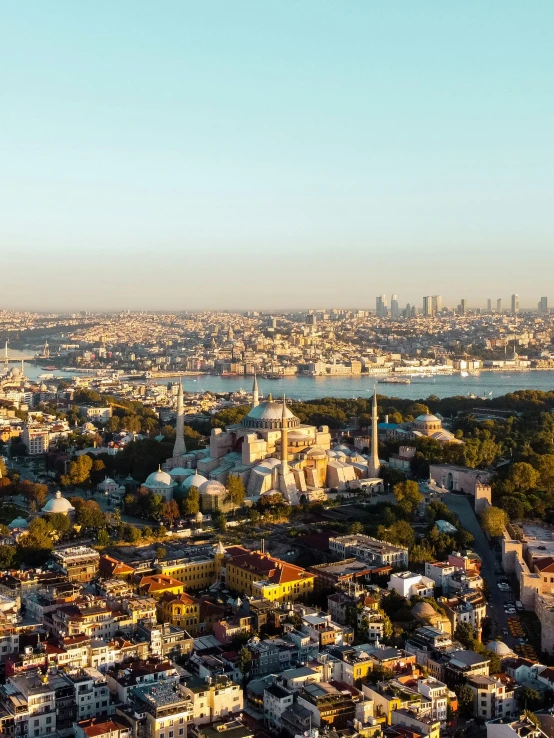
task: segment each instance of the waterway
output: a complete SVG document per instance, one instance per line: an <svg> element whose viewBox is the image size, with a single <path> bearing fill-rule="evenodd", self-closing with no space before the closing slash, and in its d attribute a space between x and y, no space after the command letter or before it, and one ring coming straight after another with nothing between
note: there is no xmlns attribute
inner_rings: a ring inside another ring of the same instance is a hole
<svg viewBox="0 0 554 738"><path fill-rule="evenodd" d="M379 395L412 399L423 399L433 395L443 398L457 395L483 397L496 397L521 389L554 390L554 371L530 371L486 371L466 376L456 373L451 375L413 379L410 385L378 383L377 390ZM347 398L366 397L372 392L376 377L361 374L361 376L317 377L302 376L271 380L259 378L258 382L261 395L272 393L276 397L284 394L293 399L304 400L331 397ZM182 380L185 391L195 393L207 391L222 393L235 391L241 389L252 391L252 377L199 375L185 375ZM49 362L45 359L41 365L25 363L25 375L34 380L47 373L44 368ZM68 378L78 373L56 370L51 374ZM14 358L25 354L13 350L9 352ZM151 379L160 383L175 380L161 379Z"/></svg>

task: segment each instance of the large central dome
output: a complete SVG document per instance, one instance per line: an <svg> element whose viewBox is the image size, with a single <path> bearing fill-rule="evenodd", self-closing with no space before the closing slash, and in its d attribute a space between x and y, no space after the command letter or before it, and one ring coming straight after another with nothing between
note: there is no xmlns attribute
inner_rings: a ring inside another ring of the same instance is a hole
<svg viewBox="0 0 554 738"><path fill-rule="evenodd" d="M282 425L283 409L283 404L275 401L269 400L258 405L252 408L248 414L242 420L241 425L246 428L259 429L281 429ZM285 406L285 415L287 428L295 428L300 425L300 421L292 412L289 408Z"/></svg>

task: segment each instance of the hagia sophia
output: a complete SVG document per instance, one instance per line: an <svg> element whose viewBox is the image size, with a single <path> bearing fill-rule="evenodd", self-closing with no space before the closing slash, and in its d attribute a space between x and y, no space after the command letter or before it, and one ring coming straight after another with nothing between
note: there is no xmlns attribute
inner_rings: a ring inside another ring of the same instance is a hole
<svg viewBox="0 0 554 738"><path fill-rule="evenodd" d="M176 438L173 456L158 471L151 474L143 485L169 500L180 485L183 491L194 485L199 489L203 510L208 511L217 507L221 509L226 492L224 486L229 476L241 477L249 500L254 503L263 495L280 493L289 504L298 504L303 500L324 499L324 488L344 489L359 484L358 480L365 480L365 485L381 487L383 481L378 477L380 466L377 447L377 433L369 456L360 454L344 446L331 447L331 435L327 426L303 425L286 404L285 398L280 402L274 401L271 396L260 402L257 380L254 379L252 408L240 423L227 426L224 430L217 428L212 430L209 448L186 453L183 430L184 421L182 384L178 390ZM377 407L375 394L373 405L373 425L377 429Z"/></svg>

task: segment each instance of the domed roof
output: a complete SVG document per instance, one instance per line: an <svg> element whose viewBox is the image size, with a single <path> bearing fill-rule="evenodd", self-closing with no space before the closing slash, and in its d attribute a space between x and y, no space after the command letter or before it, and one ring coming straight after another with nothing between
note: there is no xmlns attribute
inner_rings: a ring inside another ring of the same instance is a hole
<svg viewBox="0 0 554 738"><path fill-rule="evenodd" d="M19 517L15 519L8 525L8 528L12 530L17 529L28 528L29 524L27 520L23 517Z"/></svg>
<svg viewBox="0 0 554 738"><path fill-rule="evenodd" d="M60 491L57 491L54 498L49 500L42 509L42 513L59 513L66 514L75 510L68 500L62 496Z"/></svg>
<svg viewBox="0 0 554 738"><path fill-rule="evenodd" d="M507 657L512 655L513 651L503 642L499 640L492 640L487 643L487 648L501 657Z"/></svg>
<svg viewBox="0 0 554 738"><path fill-rule="evenodd" d="M280 429L283 415L283 403L268 400L252 408L248 414L242 419L241 426L249 428L271 428ZM301 424L299 420L285 404L285 417L287 420L287 427L291 428L297 427Z"/></svg>
<svg viewBox="0 0 554 738"><path fill-rule="evenodd" d="M226 490L223 484L215 480L207 480L199 487L199 491L201 495L212 494L218 494L225 493Z"/></svg>
<svg viewBox="0 0 554 738"><path fill-rule="evenodd" d="M435 610L430 603L423 602L417 602L411 609L411 613L415 616L422 619L427 618L435 617L437 614Z"/></svg>
<svg viewBox="0 0 554 738"><path fill-rule="evenodd" d="M203 522L203 515L201 511L198 511L195 516L195 522Z"/></svg>
<svg viewBox="0 0 554 738"><path fill-rule="evenodd" d="M277 459L272 457L269 457L258 464L256 468L262 467L271 469L275 467L280 465L281 462Z"/></svg>
<svg viewBox="0 0 554 738"><path fill-rule="evenodd" d="M158 471L151 473L148 477L144 484L145 487L152 489L158 488L171 487L175 484L168 473L161 470L161 467L159 467Z"/></svg>
<svg viewBox="0 0 554 738"><path fill-rule="evenodd" d="M169 473L171 477L176 476L185 476L190 473L188 472L191 470L188 470L182 467L177 467L170 470L169 469Z"/></svg>
<svg viewBox="0 0 554 738"><path fill-rule="evenodd" d="M414 419L418 422L440 422L439 417L438 419L435 415L429 414L423 414Z"/></svg>
<svg viewBox="0 0 554 738"><path fill-rule="evenodd" d="M321 446L315 445L305 450L306 455L310 458L326 458L326 451Z"/></svg>
<svg viewBox="0 0 554 738"><path fill-rule="evenodd" d="M188 490L193 486L199 489L201 485L208 481L206 477L202 475L196 472L191 476L184 480L182 485L184 489Z"/></svg>

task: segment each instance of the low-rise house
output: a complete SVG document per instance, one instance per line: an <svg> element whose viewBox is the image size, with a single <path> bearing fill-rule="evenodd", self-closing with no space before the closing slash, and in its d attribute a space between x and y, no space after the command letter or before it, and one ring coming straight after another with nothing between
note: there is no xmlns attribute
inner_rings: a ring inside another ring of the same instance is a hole
<svg viewBox="0 0 554 738"><path fill-rule="evenodd" d="M475 717L485 720L493 720L501 717L506 718L516 717L519 713L514 697L514 689L513 682L508 678L503 679L493 676L476 675L467 678L466 684L474 693L473 713Z"/></svg>
<svg viewBox="0 0 554 738"><path fill-rule="evenodd" d="M389 590L393 590L402 596L406 598L417 596L424 598L433 596L435 583L432 579L426 576L406 571L393 574L388 584Z"/></svg>

